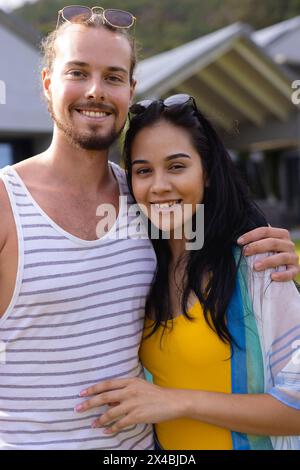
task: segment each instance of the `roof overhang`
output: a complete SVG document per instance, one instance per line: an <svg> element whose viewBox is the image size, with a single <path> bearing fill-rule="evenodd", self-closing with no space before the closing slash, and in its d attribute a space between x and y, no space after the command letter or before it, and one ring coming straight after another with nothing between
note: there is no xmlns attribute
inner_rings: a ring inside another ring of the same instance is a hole
<svg viewBox="0 0 300 470"><path fill-rule="evenodd" d="M0 10L0 25L2 25L9 30L32 46L37 49L39 48L39 44L41 37L30 25L17 16L13 15L12 13L8 14L1 9Z"/></svg>
<svg viewBox="0 0 300 470"><path fill-rule="evenodd" d="M283 122L288 121L289 117L297 108L293 103L291 98L293 91L292 82L297 78L286 72L273 61L267 53L251 39L252 31L250 27L241 23L237 23L228 27L203 37L184 45L141 62L137 70L137 98L152 97L157 98L172 93L185 92L193 95L202 111L219 126L227 131L250 124L257 128L263 128L271 118Z"/></svg>

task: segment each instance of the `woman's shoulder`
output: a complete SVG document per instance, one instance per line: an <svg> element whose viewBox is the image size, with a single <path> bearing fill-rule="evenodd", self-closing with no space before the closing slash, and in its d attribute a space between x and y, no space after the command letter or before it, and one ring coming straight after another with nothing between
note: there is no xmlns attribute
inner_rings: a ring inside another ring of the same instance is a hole
<svg viewBox="0 0 300 470"><path fill-rule="evenodd" d="M297 308L300 309L300 296L294 281L288 281L284 282L280 281L274 281L271 277L273 273L283 271L287 268L283 266L262 271L257 271L255 268L256 264L263 260L265 257L273 255L272 251L267 253L254 255L244 258L246 264L248 269L248 284L249 290L253 297L260 299L260 303L272 301L273 306L275 301L278 306L289 304L297 305Z"/></svg>
<svg viewBox="0 0 300 470"><path fill-rule="evenodd" d="M262 279L272 281L271 277L273 273L282 272L286 270L286 266L280 266L275 268L271 268L264 270L257 270L258 266L257 265L261 262L268 257L275 255L275 252L267 252L264 253L253 255L247 257L243 255L243 261L246 265L250 274L256 278L262 280Z"/></svg>

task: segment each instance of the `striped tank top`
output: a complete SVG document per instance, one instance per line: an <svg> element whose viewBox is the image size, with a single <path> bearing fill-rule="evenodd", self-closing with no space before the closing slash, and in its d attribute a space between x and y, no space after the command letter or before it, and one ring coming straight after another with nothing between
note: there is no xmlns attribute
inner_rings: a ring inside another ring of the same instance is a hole
<svg viewBox="0 0 300 470"><path fill-rule="evenodd" d="M69 234L48 217L33 198L17 173L12 167L6 167L0 174L8 193L17 229L19 255L17 276L14 293L8 309L0 320L0 343L3 351L0 357L0 449L24 450L67 449L151 449L153 445L152 426L142 424L129 427L115 435L105 435L101 428L92 429L91 424L107 407L101 407L82 413L76 413L73 408L84 400L78 396L81 390L103 380L124 377L143 377L143 369L137 357L143 329L145 300L156 268L155 254L149 239L115 235L125 230L131 220L127 216L131 202L124 172L117 165L109 163L118 181L121 196L119 214L114 227L103 237L95 241L86 241Z"/></svg>

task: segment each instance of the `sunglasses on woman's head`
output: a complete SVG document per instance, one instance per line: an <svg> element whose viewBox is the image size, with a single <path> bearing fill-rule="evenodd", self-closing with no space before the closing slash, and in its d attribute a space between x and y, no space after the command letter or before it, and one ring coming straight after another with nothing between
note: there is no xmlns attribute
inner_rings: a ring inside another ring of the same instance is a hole
<svg viewBox="0 0 300 470"><path fill-rule="evenodd" d="M141 101L135 104L130 107L130 114L138 114L142 113L154 103L160 103L165 107L178 106L187 104L191 105L197 112L197 108L195 100L193 97L187 94L178 94L167 97L165 100L152 100L150 99Z"/></svg>
<svg viewBox="0 0 300 470"><path fill-rule="evenodd" d="M101 7L96 6L91 8L85 6L74 5L70 6L67 6L58 12L57 29L60 24L61 20L71 23L88 22L96 15L102 18L103 24L106 24L115 28L120 28L129 29L135 24L136 18L129 12L117 9L104 9Z"/></svg>

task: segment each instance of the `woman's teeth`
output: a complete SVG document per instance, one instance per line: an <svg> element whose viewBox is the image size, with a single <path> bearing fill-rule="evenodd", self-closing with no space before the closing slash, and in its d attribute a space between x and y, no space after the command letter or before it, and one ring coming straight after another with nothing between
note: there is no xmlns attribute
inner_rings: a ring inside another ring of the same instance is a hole
<svg viewBox="0 0 300 470"><path fill-rule="evenodd" d="M178 201L172 201L161 203L153 203L154 206L158 209L164 209L176 206L181 204L181 200L176 200Z"/></svg>

